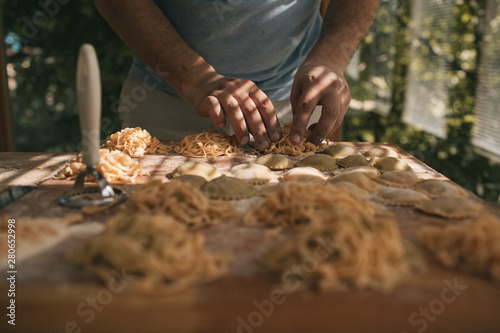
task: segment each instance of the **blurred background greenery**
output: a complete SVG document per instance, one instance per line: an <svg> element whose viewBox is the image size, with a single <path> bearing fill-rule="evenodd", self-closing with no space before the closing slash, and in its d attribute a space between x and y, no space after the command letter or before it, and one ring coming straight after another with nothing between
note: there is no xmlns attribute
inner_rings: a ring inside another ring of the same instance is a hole
<svg viewBox="0 0 500 333"><path fill-rule="evenodd" d="M346 76L350 84L353 102L343 124L343 141L391 142L398 145L422 161L488 201L499 204L500 200L500 170L498 154L483 154L474 142L474 127L478 105L477 91L480 85L479 64L483 41L493 38L498 19L498 0L418 0L381 0L381 6L372 28L354 57ZM121 85L128 72L133 55L100 16L91 0L70 1L66 0L27 1L13 0L1 0L7 59L7 71L10 94L10 114L15 151L79 151L80 133L76 111L75 80L76 57L81 43L91 43L96 47L102 75L102 139L120 129L120 120L116 111ZM437 117L423 112L434 107L442 111ZM491 86L487 92L498 92L497 86ZM500 124L500 112L495 111L496 122ZM426 14L425 7L438 9Z"/></svg>

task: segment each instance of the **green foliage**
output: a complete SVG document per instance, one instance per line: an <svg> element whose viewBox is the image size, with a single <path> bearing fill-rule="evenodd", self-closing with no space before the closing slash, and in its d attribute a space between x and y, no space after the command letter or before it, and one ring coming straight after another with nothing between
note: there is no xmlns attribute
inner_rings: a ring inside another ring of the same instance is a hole
<svg viewBox="0 0 500 333"><path fill-rule="evenodd" d="M481 38L479 26L480 19L484 12L484 4L474 1L456 1L454 8L455 24L450 35L443 35L442 29L431 29L436 22L424 21L419 32L419 40L421 44L416 57L411 59L411 64L421 71L416 73L420 81L431 81L441 79L426 69L431 61L437 56L442 60L447 61L450 66L446 79L450 89L449 98L446 102L449 112L447 116L447 137L442 139L407 125L401 120L405 99L405 82L409 64L409 46L408 25L410 21L410 4L406 1L398 2L397 20L393 21L391 29L396 32L395 46L396 50L391 97L391 110L388 116L352 110L346 116L343 129L343 140L349 141L391 142L398 145L420 160L488 201L496 203L500 202L500 166L483 156L476 154L471 143L472 129L474 122L475 95L477 84L478 43ZM368 87L356 81L350 81L353 97L364 99L368 94L364 90ZM372 48L366 41L362 48ZM374 66L384 67L383 62ZM364 79L369 81L370 75ZM374 90L378 88L367 88Z"/></svg>
<svg viewBox="0 0 500 333"><path fill-rule="evenodd" d="M76 107L75 83L77 54L81 44L90 43L94 45L99 58L102 82L102 116L103 120L102 139L119 129L121 123L117 114L112 111L112 106L119 97L121 85L128 72L132 57L131 53L101 17L91 0L71 1L63 1L51 0L42 2L37 1L3 0L2 5L4 17L4 32L16 34L20 40L8 50L7 62L11 67L10 74L14 73L17 87L11 94L10 104L15 151L79 151L80 132ZM47 4L45 10L40 3ZM16 47L20 49L17 53Z"/></svg>

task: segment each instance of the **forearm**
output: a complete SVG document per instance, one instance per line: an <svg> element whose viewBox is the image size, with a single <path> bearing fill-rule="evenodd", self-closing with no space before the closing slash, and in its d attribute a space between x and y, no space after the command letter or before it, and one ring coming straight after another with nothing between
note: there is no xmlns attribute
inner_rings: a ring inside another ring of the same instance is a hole
<svg viewBox="0 0 500 333"><path fill-rule="evenodd" d="M202 79L204 75L215 73L215 69L187 44L177 32L168 19L152 0L93 0L101 14L132 51L147 65L154 70L186 99L192 103L193 88L197 81Z"/></svg>
<svg viewBox="0 0 500 333"><path fill-rule="evenodd" d="M308 56L308 60L314 59L339 68L345 70L352 55L372 24L378 8L379 0L332 0L325 15L321 33L315 45Z"/></svg>

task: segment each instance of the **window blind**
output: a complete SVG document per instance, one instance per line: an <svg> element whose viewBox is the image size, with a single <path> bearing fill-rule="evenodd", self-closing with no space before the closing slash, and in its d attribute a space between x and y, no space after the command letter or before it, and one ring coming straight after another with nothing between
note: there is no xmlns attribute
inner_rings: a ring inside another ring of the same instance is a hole
<svg viewBox="0 0 500 333"><path fill-rule="evenodd" d="M500 0L488 0L486 10L485 21L483 27L484 36L479 63L479 74L476 97L475 124L473 132L473 144L488 156L493 155L500 159L500 55Z"/></svg>
<svg viewBox="0 0 500 333"><path fill-rule="evenodd" d="M403 114L403 120L407 123L442 138L446 136L446 116L448 112L447 102L449 95L450 69L449 60L450 56L447 52L453 27L454 16L453 11L454 1L446 0L420 0L413 1L412 12L410 59L405 100L405 108Z"/></svg>

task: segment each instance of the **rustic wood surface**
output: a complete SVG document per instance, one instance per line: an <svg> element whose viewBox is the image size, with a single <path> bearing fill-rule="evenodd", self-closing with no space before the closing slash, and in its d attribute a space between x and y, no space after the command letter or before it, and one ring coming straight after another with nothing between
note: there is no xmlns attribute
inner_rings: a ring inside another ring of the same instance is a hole
<svg viewBox="0 0 500 333"><path fill-rule="evenodd" d="M242 226L240 221L230 221L202 230L207 239L206 249L210 252L231 252L236 258L227 275L217 281L179 295L166 297L139 294L124 287L111 293L112 286L102 284L93 276L65 261L65 252L74 244L99 232L106 218L121 207L116 207L98 216L85 218L84 223L72 226L55 241L44 244L24 244L22 239L17 240L21 261L17 263L16 300L16 327L8 325L5 314L7 303L6 267L0 273L3 282L0 286L1 332L307 332L500 332L500 285L482 278L442 268L427 257L428 266L425 272L415 273L390 293L384 294L369 291L321 294L314 291L306 291L280 297L275 294L281 277L270 273L256 263L255 258L266 248L282 239L284 235L270 236L265 228L253 228ZM1 219L15 218L17 224L30 217L62 217L76 211L58 205L58 198L61 193L71 188L73 182L49 179L73 154L1 153L0 161L0 189L16 185L40 185L32 191L0 211ZM412 242L418 230L427 225L444 225L458 222L429 216L410 208L392 208L404 237ZM153 177L163 178L182 162L192 158L173 156L148 156L139 159L144 168L151 172L151 176L142 178L141 183ZM389 147L397 151L421 178L446 178L394 145L380 143L376 144L356 143L357 149L364 151L375 146ZM248 161L255 156L237 156L206 159L201 159L217 166L220 171L227 171L233 165ZM488 212L500 217L500 208L484 203ZM119 187L130 193L137 185L120 185ZM250 205L251 199L237 203L241 206ZM481 200L471 194L473 200Z"/></svg>

